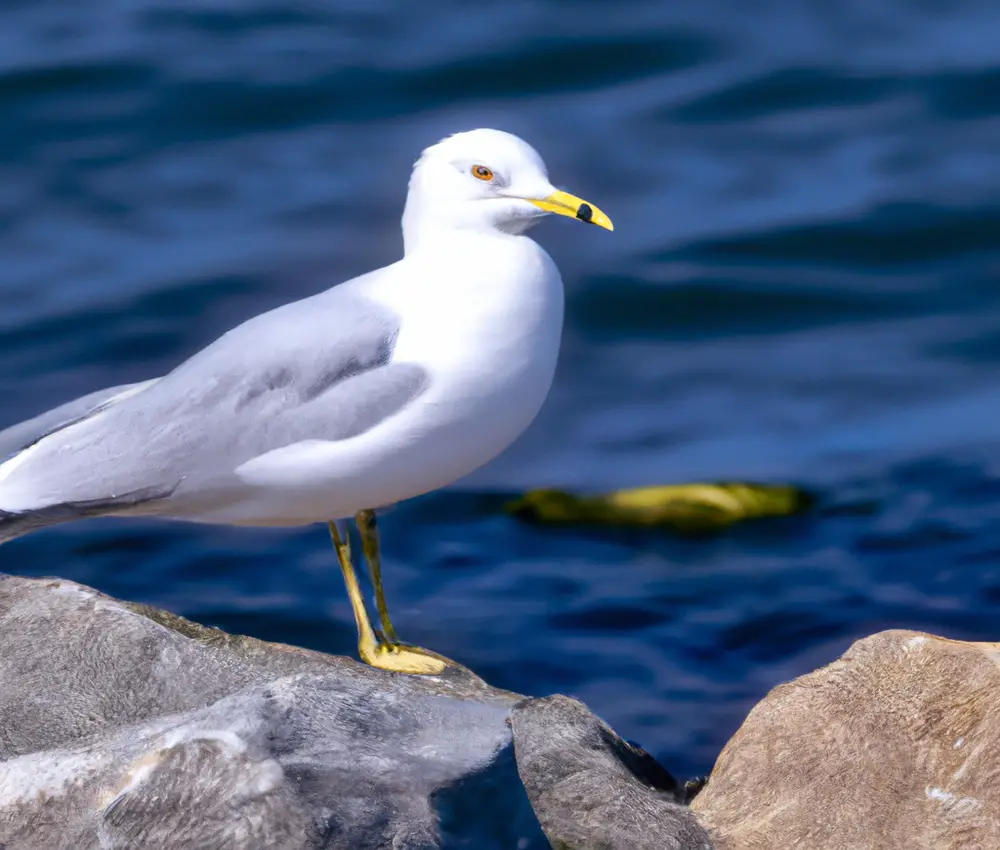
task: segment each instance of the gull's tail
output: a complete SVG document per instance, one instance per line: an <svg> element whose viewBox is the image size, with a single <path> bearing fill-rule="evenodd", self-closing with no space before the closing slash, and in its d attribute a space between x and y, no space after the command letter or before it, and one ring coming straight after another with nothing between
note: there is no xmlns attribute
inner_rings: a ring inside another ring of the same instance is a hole
<svg viewBox="0 0 1000 850"><path fill-rule="evenodd" d="M18 515L0 511L0 545L21 535L24 531L20 530L20 518Z"/></svg>
<svg viewBox="0 0 1000 850"><path fill-rule="evenodd" d="M11 512L0 509L0 545L11 540L42 528L86 518L140 512L143 506L171 497L177 484L168 488L147 488L104 499L75 502L64 502L24 512Z"/></svg>
<svg viewBox="0 0 1000 850"><path fill-rule="evenodd" d="M156 383L160 379L153 379L148 381L104 389L66 403L31 419L0 430L0 468L46 438L68 427L85 420L141 392ZM35 530L89 516L96 516L122 506L130 507L140 500L158 496L144 491L92 502L62 503L21 512L0 509L0 545ZM0 482L6 477L0 472Z"/></svg>
<svg viewBox="0 0 1000 850"><path fill-rule="evenodd" d="M37 509L20 512L13 512L0 509L0 545L16 538L47 527L103 513L95 503L63 503Z"/></svg>
<svg viewBox="0 0 1000 850"><path fill-rule="evenodd" d="M22 513L13 513L0 510L0 545L36 530L63 522L68 521L71 517L46 516L47 511L37 511Z"/></svg>

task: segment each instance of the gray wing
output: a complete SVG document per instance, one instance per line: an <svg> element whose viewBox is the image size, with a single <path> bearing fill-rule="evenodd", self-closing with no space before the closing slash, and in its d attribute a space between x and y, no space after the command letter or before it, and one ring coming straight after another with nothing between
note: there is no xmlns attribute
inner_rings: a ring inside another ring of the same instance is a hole
<svg viewBox="0 0 1000 850"><path fill-rule="evenodd" d="M70 503L86 504L92 512L106 502L110 510L118 500L134 505L137 493L146 499L171 494L183 481L185 488L198 481L225 479L240 465L267 452L308 439L341 440L360 434L395 412L421 392L427 377L419 366L391 362L398 325L397 316L347 287L338 287L323 294L285 306L244 323L146 389L53 432L0 467L0 511L16 512Z"/></svg>
<svg viewBox="0 0 1000 850"><path fill-rule="evenodd" d="M91 416L100 411L150 386L159 379L107 388L86 395L59 406L28 420L18 423L0 431L0 462L52 433Z"/></svg>

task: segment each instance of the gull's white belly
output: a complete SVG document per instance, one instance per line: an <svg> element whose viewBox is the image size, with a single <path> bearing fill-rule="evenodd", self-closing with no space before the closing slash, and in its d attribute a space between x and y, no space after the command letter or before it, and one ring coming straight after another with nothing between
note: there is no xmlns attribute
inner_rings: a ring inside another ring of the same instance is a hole
<svg viewBox="0 0 1000 850"><path fill-rule="evenodd" d="M469 281L464 276L425 292L402 293L389 281L384 297L396 306L402 304L402 323L392 360L416 363L428 372L427 388L413 402L369 431L351 439L333 442L311 441L280 449L247 463L236 472L245 488L232 503L207 512L199 508L199 520L280 525L325 521L399 501L445 486L491 460L513 442L535 418L550 388L556 364L563 317L563 286L551 259L532 242L515 278Z"/></svg>

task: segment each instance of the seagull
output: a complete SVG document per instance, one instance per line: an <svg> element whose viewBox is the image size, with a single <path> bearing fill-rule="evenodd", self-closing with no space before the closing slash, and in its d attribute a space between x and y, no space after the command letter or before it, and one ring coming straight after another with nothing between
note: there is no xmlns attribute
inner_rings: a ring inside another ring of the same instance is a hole
<svg viewBox="0 0 1000 850"><path fill-rule="evenodd" d="M0 431L0 543L57 523L98 516L156 517L201 523L283 527L320 523L328 525L356 621L360 658L371 666L399 672L438 675L454 662L429 650L400 642L390 619L383 588L376 510L446 486L496 457L532 423L550 390L558 356L564 312L564 286L554 261L526 232L547 214L566 216L613 231L612 222L598 207L551 185L541 156L521 138L498 130L478 129L452 135L423 151L413 168L402 221L404 256L396 262L243 322L160 378L95 392ZM354 519L374 592L380 629L372 627L351 554L349 520Z"/></svg>

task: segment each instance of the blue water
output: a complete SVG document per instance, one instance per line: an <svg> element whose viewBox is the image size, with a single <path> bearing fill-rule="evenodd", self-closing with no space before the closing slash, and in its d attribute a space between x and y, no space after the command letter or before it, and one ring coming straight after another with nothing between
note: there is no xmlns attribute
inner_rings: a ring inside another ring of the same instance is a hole
<svg viewBox="0 0 1000 850"><path fill-rule="evenodd" d="M0 10L0 422L6 425L87 390L158 375L242 319L397 258L401 248L398 224L410 165L421 148L451 131L486 125L521 133L543 153L554 179L605 208L617 225L614 235L559 219L535 231L561 267L568 289L568 323L556 386L538 422L510 452L468 480L384 516L389 595L403 636L468 664L495 684L530 694L572 693L682 776L705 772L751 706L776 684L832 660L856 638L892 626L926 629L958 638L995 639L1000 577L1000 5L990 0L619 2L512 0L498 4L217 0L23 1ZM2 547L0 569L31 575L61 575L233 630L339 653L354 653L354 625L323 529L280 532L97 520L39 533ZM503 495L539 485L592 490L723 477L797 482L820 492L822 509L801 519L741 527L715 538L685 541L663 534L577 532L524 526L502 514Z"/></svg>

